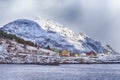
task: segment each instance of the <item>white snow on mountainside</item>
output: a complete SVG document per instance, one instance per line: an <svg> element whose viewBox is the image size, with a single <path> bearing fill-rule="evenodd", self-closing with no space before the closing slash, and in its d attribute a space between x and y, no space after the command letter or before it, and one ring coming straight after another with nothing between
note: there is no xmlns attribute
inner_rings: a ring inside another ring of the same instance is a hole
<svg viewBox="0 0 120 80"><path fill-rule="evenodd" d="M64 49L71 51L71 53L79 53L84 52L93 51L97 53L101 53L107 50L103 47L103 45L98 41L96 41L94 40L82 33L81 34L77 34L71 30L66 27L64 27L64 26L53 21L47 19L47 20L39 18L40 19L38 19L34 21L24 19L20 19L9 23L2 27L1 30L10 34L13 34L19 37L25 39L23 40L28 40L34 42L34 43L43 47L47 47L45 46L49 45L54 48L57 48L61 50L66 50Z"/></svg>

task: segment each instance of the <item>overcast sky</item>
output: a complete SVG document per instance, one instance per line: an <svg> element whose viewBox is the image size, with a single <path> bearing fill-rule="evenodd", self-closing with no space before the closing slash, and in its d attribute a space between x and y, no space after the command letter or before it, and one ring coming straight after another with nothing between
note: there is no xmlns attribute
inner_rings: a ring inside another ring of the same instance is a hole
<svg viewBox="0 0 120 80"><path fill-rule="evenodd" d="M92 38L96 40L101 41L105 46L105 44L109 44L116 50L120 52L120 12L120 0L0 0L0 25L1 27L5 24L14 20L23 18L28 19L34 19L38 16L42 16L46 18L50 18L64 25L65 25L74 31L78 33L83 32L85 33Z"/></svg>

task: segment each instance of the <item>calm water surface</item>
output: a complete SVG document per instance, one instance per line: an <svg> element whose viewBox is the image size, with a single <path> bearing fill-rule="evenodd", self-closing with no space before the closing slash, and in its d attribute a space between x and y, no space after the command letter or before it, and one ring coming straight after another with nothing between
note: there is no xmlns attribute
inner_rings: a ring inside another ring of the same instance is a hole
<svg viewBox="0 0 120 80"><path fill-rule="evenodd" d="M11 64L0 64L0 80L120 80L120 64L78 64L74 65L72 64L66 65L54 66L32 65L27 65Z"/></svg>

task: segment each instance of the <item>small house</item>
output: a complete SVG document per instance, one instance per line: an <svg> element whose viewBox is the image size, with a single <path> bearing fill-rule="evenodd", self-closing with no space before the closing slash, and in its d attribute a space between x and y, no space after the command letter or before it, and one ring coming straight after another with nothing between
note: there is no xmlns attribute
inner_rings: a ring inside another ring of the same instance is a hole
<svg viewBox="0 0 120 80"><path fill-rule="evenodd" d="M72 56L77 57L81 56L79 55L81 54L76 53Z"/></svg>
<svg viewBox="0 0 120 80"><path fill-rule="evenodd" d="M82 53L81 52L80 57L86 57L87 56L86 53Z"/></svg>
<svg viewBox="0 0 120 80"><path fill-rule="evenodd" d="M71 56L70 55L70 52L67 50L63 50L61 54L60 52L60 56L67 57Z"/></svg>
<svg viewBox="0 0 120 80"><path fill-rule="evenodd" d="M59 53L59 49L55 48L54 49L53 51L57 53Z"/></svg>
<svg viewBox="0 0 120 80"><path fill-rule="evenodd" d="M87 55L88 56L91 58L96 58L97 56L97 54L95 52L91 51L92 52L88 52Z"/></svg>

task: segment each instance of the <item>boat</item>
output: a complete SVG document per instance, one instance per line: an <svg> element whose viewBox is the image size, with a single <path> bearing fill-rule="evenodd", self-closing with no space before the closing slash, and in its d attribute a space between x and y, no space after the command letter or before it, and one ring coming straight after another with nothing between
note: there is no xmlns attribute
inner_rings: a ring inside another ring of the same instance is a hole
<svg viewBox="0 0 120 80"><path fill-rule="evenodd" d="M59 66L61 64L57 61L53 62L48 63L48 65Z"/></svg>
<svg viewBox="0 0 120 80"><path fill-rule="evenodd" d="M38 65L48 65L59 66L61 64L57 61L53 62L45 63L47 62L43 63L38 63Z"/></svg>

